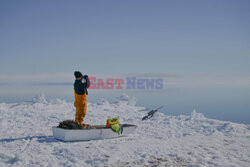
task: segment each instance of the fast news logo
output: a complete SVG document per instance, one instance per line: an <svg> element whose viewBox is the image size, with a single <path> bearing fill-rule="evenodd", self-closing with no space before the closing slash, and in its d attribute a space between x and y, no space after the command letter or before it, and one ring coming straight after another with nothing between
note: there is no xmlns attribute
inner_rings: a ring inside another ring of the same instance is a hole
<svg viewBox="0 0 250 167"><path fill-rule="evenodd" d="M144 79L133 77L126 77L126 79L119 79L109 78L104 81L104 79L93 77L89 77L90 81L90 85L89 89L157 89L163 89L163 78L148 79Z"/></svg>

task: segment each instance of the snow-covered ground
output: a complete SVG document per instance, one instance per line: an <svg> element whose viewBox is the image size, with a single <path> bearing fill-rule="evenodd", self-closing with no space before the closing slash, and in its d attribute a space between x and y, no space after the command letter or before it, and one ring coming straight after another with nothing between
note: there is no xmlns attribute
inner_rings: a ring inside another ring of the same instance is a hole
<svg viewBox="0 0 250 167"><path fill-rule="evenodd" d="M159 112L154 115L150 120L141 121L141 118L147 114L144 107L135 106L135 99L123 95L114 102L109 102L103 99L95 103L88 103L88 107L87 116L85 122L91 124L105 124L108 116L120 116L120 123L129 123L138 125L136 132L128 137L103 140L98 140L83 142L63 142L55 140L52 135L51 127L57 125L61 121L69 119L74 119L75 110L73 104L59 99L48 102L43 96L36 98L29 102L11 104L1 103L0 106L0 166L59 166L72 166L76 167L99 166L195 166L235 166L246 167L250 166L250 125L239 124L211 119L206 118L200 113L193 111L191 115L170 116Z"/></svg>

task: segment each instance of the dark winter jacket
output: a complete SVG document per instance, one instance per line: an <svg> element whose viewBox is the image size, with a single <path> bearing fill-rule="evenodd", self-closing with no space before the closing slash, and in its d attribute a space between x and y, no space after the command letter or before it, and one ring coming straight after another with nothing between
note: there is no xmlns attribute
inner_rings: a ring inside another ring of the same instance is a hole
<svg viewBox="0 0 250 167"><path fill-rule="evenodd" d="M89 88L90 84L90 83L89 79L87 75L84 75L83 79L84 78L86 82L83 83L81 80L75 80L74 87L75 92L80 95L82 95L86 93L87 95L88 93L87 88Z"/></svg>

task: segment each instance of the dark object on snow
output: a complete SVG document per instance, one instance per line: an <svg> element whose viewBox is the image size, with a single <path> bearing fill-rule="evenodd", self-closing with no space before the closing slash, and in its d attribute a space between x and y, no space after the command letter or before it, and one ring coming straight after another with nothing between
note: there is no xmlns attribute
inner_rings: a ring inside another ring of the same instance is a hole
<svg viewBox="0 0 250 167"><path fill-rule="evenodd" d="M154 113L158 111L160 109L164 107L162 106L158 108L155 110L151 110L150 113L149 111L147 115L142 118L142 122L144 120L151 119L149 118L153 117Z"/></svg>
<svg viewBox="0 0 250 167"><path fill-rule="evenodd" d="M62 122L60 122L58 127L60 128L67 129L81 129L77 123L75 121L71 120L66 120Z"/></svg>

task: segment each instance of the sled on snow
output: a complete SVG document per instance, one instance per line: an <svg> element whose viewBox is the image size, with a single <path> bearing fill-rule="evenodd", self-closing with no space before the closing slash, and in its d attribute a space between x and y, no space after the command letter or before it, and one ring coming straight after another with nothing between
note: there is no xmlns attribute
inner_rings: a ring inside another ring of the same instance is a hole
<svg viewBox="0 0 250 167"><path fill-rule="evenodd" d="M127 136L135 131L137 127L136 125L128 124L120 124L122 129L121 134L118 134L113 131L110 127L106 127L106 125L92 125L90 128L86 129L68 129L62 128L58 126L56 127L57 126L52 127L52 130L54 138L64 141L86 141L91 140L108 139L120 137Z"/></svg>

